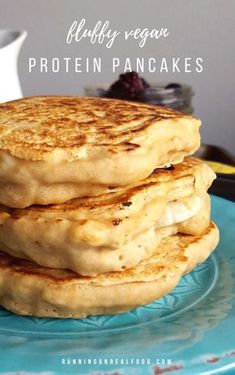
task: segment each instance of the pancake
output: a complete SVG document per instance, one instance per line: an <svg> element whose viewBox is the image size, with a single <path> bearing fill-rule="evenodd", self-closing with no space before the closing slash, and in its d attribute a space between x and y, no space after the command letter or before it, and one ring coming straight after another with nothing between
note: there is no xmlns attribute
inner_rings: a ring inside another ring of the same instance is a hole
<svg viewBox="0 0 235 375"><path fill-rule="evenodd" d="M115 187L126 186L147 178L155 168L167 165L180 163L184 158L197 150L200 144L200 137L199 133L200 121L188 115L167 108L110 99L73 97L51 97L30 97L0 105L0 203L9 207L22 208L35 204L45 205L55 203L62 203L75 198L86 196L95 196L106 193L109 187Z"/></svg>
<svg viewBox="0 0 235 375"><path fill-rule="evenodd" d="M4 253L0 253L0 305L18 314L45 317L72 318L83 318L89 315L110 314L121 313L151 302L170 292L178 283L183 275L189 272L206 259L218 244L219 233L216 225L212 223L201 236L184 235L180 234L165 238L152 256L133 268L120 273L114 272L93 277L82 277L72 272L44 268L28 261L14 258Z"/></svg>
<svg viewBox="0 0 235 375"><path fill-rule="evenodd" d="M198 235L202 233L210 223L210 209L209 198L206 193L215 176L206 163L196 159L188 158L182 163L170 169L157 170L147 179L126 189L118 189L102 196L76 199L60 205L40 206L33 206L23 209L11 209L4 206L0 206L0 248L13 256L32 260L41 265L47 267L63 269L70 269L84 276L88 275L92 276L111 271L120 271L135 266L143 259L150 256L158 245L163 237L179 232Z"/></svg>

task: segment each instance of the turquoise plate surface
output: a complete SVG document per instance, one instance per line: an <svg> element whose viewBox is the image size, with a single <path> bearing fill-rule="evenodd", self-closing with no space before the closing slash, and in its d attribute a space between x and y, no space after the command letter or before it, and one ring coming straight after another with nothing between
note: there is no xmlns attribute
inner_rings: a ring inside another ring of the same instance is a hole
<svg viewBox="0 0 235 375"><path fill-rule="evenodd" d="M208 260L182 279L179 285L169 294L160 300L125 314L110 316L91 317L83 320L63 320L20 317L1 308L0 312L0 374L23 374L59 375L76 374L105 375L148 375L174 374L178 375L205 374L235 374L235 204L224 199L212 196L212 217L220 229L221 238L218 248Z"/></svg>

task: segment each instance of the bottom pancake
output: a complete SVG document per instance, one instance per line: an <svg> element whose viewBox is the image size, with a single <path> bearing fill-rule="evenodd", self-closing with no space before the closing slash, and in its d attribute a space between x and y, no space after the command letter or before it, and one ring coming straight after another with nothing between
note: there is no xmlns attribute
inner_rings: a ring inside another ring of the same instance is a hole
<svg viewBox="0 0 235 375"><path fill-rule="evenodd" d="M151 302L170 292L178 283L183 275L189 272L199 264L207 259L218 243L219 237L219 231L215 224L211 223L205 232L201 235L196 236L179 234L164 238L159 246L151 257L143 261L133 268L122 272L112 272L99 275L95 277L83 277L69 271L44 268L26 260L21 260L0 252L0 305L13 312L23 315L31 315L41 317L74 318L83 318L89 315L112 314L121 313Z"/></svg>

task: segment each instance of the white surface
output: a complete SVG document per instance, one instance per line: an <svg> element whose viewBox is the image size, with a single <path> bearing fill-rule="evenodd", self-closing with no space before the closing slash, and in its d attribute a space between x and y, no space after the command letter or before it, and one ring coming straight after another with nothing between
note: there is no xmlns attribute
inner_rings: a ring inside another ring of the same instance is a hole
<svg viewBox="0 0 235 375"><path fill-rule="evenodd" d="M0 103L20 98L22 97L22 92L18 76L17 67L17 61L19 52L24 40L25 40L27 34L23 31L18 32L14 31L0 30Z"/></svg>

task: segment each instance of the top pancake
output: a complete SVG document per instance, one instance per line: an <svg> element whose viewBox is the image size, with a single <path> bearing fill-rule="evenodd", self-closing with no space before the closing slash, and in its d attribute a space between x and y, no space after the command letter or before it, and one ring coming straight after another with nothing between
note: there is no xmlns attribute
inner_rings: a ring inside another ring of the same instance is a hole
<svg viewBox="0 0 235 375"><path fill-rule="evenodd" d="M167 165L180 163L188 155L194 152L200 146L200 137L199 132L200 120L164 107L151 106L143 104L101 98L59 97L33 97L7 103L0 105L0 202L6 206L19 208L37 204L45 205L62 203L74 198L99 195L108 192L108 187L115 187L126 186L142 180L148 177L154 169Z"/></svg>
<svg viewBox="0 0 235 375"><path fill-rule="evenodd" d="M143 137L143 143L149 129L165 121L171 121L173 125L181 120L185 120L193 127L199 128L199 120L164 107L147 105L138 103L108 99L76 97L51 97L30 97L0 105L0 149L8 151L12 155L25 160L46 160L51 153L58 149L66 151L68 160L78 159L83 148L101 147L113 152L128 152L142 145L134 143L137 137ZM149 138L148 143L152 143Z"/></svg>

